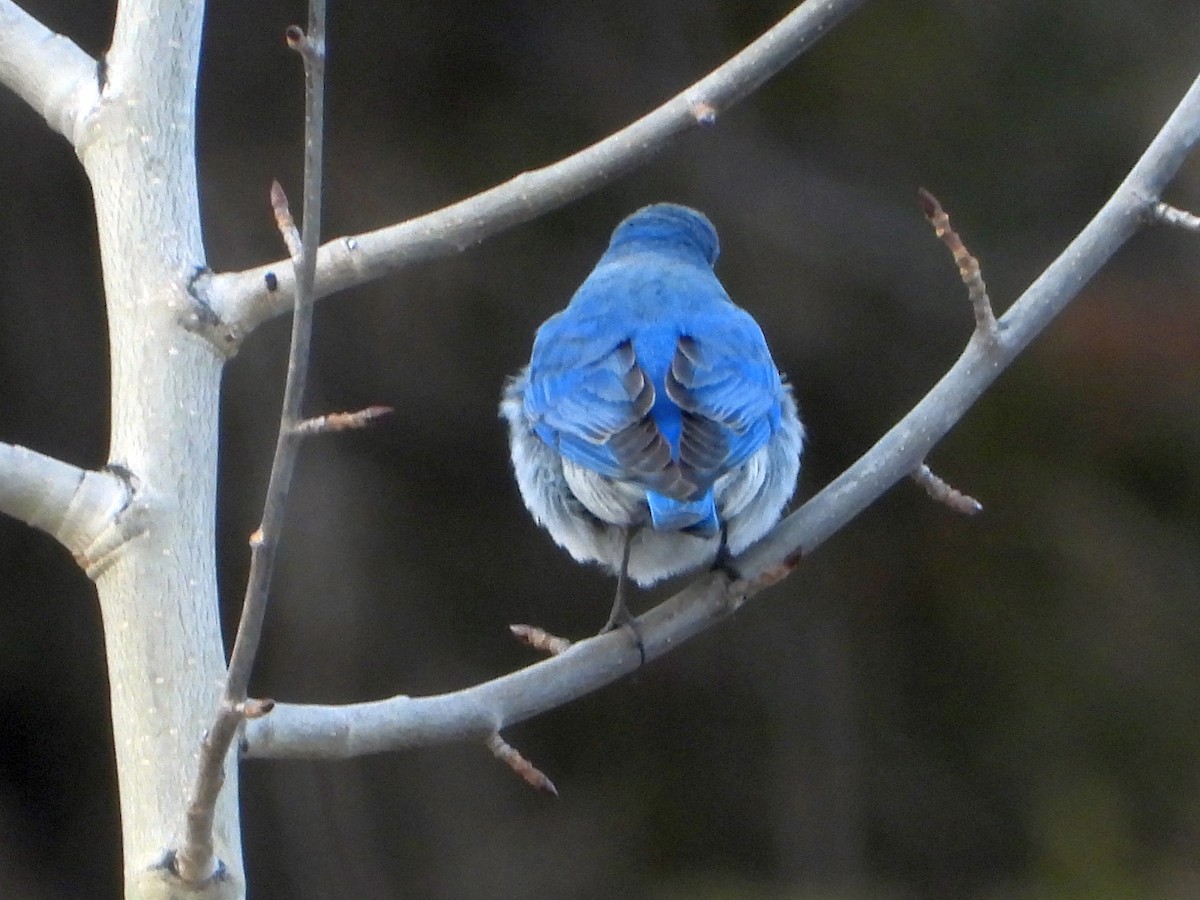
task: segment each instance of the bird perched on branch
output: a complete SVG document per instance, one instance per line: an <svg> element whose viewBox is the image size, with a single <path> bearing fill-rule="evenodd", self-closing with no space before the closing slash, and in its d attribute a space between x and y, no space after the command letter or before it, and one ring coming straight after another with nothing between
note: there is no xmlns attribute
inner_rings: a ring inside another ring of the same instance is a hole
<svg viewBox="0 0 1200 900"><path fill-rule="evenodd" d="M744 550L776 524L796 485L803 432L789 386L781 379L757 322L733 303L712 270L719 252L716 231L705 215L681 205L657 204L636 211L617 226L605 253L565 309L549 318L537 332L529 365L505 384L500 410L509 425L512 460L520 492L531 514L576 560L600 562L618 575L617 593L605 631L633 620L625 604L627 577L644 586Z"/></svg>

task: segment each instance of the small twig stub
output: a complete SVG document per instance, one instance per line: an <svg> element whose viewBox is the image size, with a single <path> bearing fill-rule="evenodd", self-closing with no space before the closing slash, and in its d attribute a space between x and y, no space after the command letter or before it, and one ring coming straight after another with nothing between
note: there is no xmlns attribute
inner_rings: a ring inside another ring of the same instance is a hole
<svg viewBox="0 0 1200 900"><path fill-rule="evenodd" d="M506 742L497 732L487 739L486 744L488 748L496 758L508 766L529 785L544 793L557 797L559 793L552 781L518 751Z"/></svg>
<svg viewBox="0 0 1200 900"><path fill-rule="evenodd" d="M949 217L937 199L927 190L920 188L918 194L922 210L934 229L937 236L950 251L958 267L960 276L967 289L974 313L977 332L989 340L997 340L998 326L978 261L969 251L950 223Z"/></svg>
<svg viewBox="0 0 1200 900"><path fill-rule="evenodd" d="M967 515L975 515L983 510L982 504L972 497L952 487L948 483L932 472L928 465L922 464L910 477L925 489L930 498L947 506L957 512Z"/></svg>
<svg viewBox="0 0 1200 900"><path fill-rule="evenodd" d="M275 703L274 699L263 698L259 699L253 698L249 698L236 704L234 709L244 719L254 719L261 718L267 715L274 709Z"/></svg>
<svg viewBox="0 0 1200 900"><path fill-rule="evenodd" d="M354 411L333 413L308 418L299 422L293 429L296 434L305 436L365 428L394 412L392 407L377 405Z"/></svg>
<svg viewBox="0 0 1200 900"><path fill-rule="evenodd" d="M302 251L301 236L290 210L288 199L284 190L278 180L273 180L270 189L270 200L277 227L281 234L290 257L294 260L298 258Z"/></svg>
<svg viewBox="0 0 1200 900"><path fill-rule="evenodd" d="M558 655L572 646L572 642L568 639L557 636L539 627L523 624L513 624L509 626L512 634L523 644L535 650L552 655Z"/></svg>
<svg viewBox="0 0 1200 900"><path fill-rule="evenodd" d="M1185 210L1173 206L1164 202L1157 202L1153 208L1153 217L1162 223L1194 232L1200 232L1200 217Z"/></svg>
<svg viewBox="0 0 1200 900"><path fill-rule="evenodd" d="M693 102L690 108L691 112L697 123L703 126L711 126L716 124L717 118L717 109L708 102L698 100Z"/></svg>

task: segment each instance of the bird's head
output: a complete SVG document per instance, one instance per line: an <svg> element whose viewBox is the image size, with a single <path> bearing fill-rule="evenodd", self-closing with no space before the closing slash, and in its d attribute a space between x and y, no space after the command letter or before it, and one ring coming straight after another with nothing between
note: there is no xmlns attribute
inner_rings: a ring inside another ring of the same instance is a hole
<svg viewBox="0 0 1200 900"><path fill-rule="evenodd" d="M699 254L710 267L714 264L719 254L719 243L715 228L705 215L691 208L676 204L660 203L641 208L626 218L614 229L608 252L624 249L649 249L656 248L688 254Z"/></svg>

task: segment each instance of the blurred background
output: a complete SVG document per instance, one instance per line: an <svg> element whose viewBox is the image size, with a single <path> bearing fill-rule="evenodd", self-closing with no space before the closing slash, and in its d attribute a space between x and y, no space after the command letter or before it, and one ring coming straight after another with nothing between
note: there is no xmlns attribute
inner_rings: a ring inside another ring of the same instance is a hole
<svg viewBox="0 0 1200 900"><path fill-rule="evenodd" d="M985 503L985 515L964 520L904 482L733 619L630 678L507 734L560 787L557 802L535 794L478 746L441 747L334 764L251 761L243 770L247 865L254 898L751 898L1186 898L1200 894L1200 240L1157 227L1135 238L933 452L934 470ZM973 326L963 288L915 202L918 185L937 194L981 263L998 310L1004 310L1104 202L1200 70L1200 4L1158 0L874 0L751 98L599 192L469 250L323 301L318 313L310 413L388 403L397 414L381 428L309 442L303 454L254 691L286 701L335 702L457 689L534 661L507 633L512 621L583 637L605 621L613 580L572 562L527 516L512 481L497 400L503 379L526 362L535 326L566 303L623 215L646 203L671 199L704 209L722 233L720 275L733 297L757 316L794 387L810 434L799 496L809 497L872 445L950 366ZM326 234L353 234L417 215L564 156L639 117L739 50L789 10L789 2L398 3L332 3ZM35 899L119 896L119 835L100 623L91 584L50 537L0 520L0 896ZM105 322L89 189L70 148L9 93L0 92L0 438L94 467L106 460L108 391ZM301 2L211 3L199 99L199 166L207 247L215 270L236 270L282 256L266 200L272 177L299 193L303 72L281 40L286 25L306 19ZM289 325L281 319L260 329L228 368L223 413L219 554L227 627L233 632L276 427ZM22 5L96 55L106 48L114 4L24 0ZM1200 158L1191 160L1167 193L1179 206L1200 208Z"/></svg>

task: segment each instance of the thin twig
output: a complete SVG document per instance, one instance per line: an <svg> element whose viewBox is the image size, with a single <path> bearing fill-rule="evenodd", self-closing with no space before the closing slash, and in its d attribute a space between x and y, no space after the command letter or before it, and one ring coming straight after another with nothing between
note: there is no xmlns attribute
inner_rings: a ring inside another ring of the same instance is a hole
<svg viewBox="0 0 1200 900"><path fill-rule="evenodd" d="M1003 370L1058 315L1111 256L1152 217L1152 206L1200 139L1200 82L1198 78L1124 181L1094 218L1005 313L999 346L991 349L972 340L956 363L929 393L866 454L759 542L730 563L746 580L731 581L722 571L705 574L636 620L646 660L655 659L726 618L741 603L791 570L801 553L810 554L898 481L913 472ZM272 715L247 725L242 748L246 757L342 758L451 741L486 739L490 734L572 701L642 667L640 655L624 635L614 632L576 643L568 651L502 677L455 692L427 697L398 696L379 701L341 705L278 704Z"/></svg>
<svg viewBox="0 0 1200 900"><path fill-rule="evenodd" d="M866 0L807 0L735 56L661 106L604 139L549 166L528 171L490 189L426 215L360 235L334 239L321 248L317 265L316 298L382 277L418 261L448 256L596 190L648 159L684 131L713 124L719 114L746 97L830 31ZM202 287L208 304L232 332L243 337L268 318L289 311L293 286L285 263L274 263L248 270L210 276Z"/></svg>
<svg viewBox="0 0 1200 900"><path fill-rule="evenodd" d="M939 202L930 192L922 188L919 191L919 199L924 213L934 228L936 234L950 251L958 266L961 279L968 290L968 295L974 312L977 333L989 341L995 341L997 332L997 324L978 261L968 250L957 233L950 224L949 217Z"/></svg>
<svg viewBox="0 0 1200 900"><path fill-rule="evenodd" d="M1156 219L1165 224L1194 232L1200 232L1200 218L1196 215L1163 202L1157 202L1153 208L1153 213Z"/></svg>
<svg viewBox="0 0 1200 900"><path fill-rule="evenodd" d="M972 497L954 488L933 472L927 464L921 464L911 475L912 479L924 489L930 498L945 505L955 511L965 515L975 515L983 510L982 504Z"/></svg>
<svg viewBox="0 0 1200 900"><path fill-rule="evenodd" d="M542 792L557 797L559 793L552 781L518 751L504 740L499 733L492 733L485 742L488 748L496 758L508 766L529 785Z"/></svg>
<svg viewBox="0 0 1200 900"><path fill-rule="evenodd" d="M186 813L185 839L174 858L175 871L185 883L198 884L209 878L217 868L214 858L212 826L216 800L223 784L225 758L242 722L266 715L274 701L249 701L246 693L260 641L279 538L292 477L302 437L297 431L307 378L311 342L315 262L319 240L323 141L325 0L310 0L308 35L294 26L288 29L287 41L303 58L306 77L304 201L301 239L298 243L286 196L277 182L272 184L271 203L295 270L295 303L289 360L278 436L260 525L251 538L251 564L239 624L229 664L221 705L214 724L203 739L197 783Z"/></svg>
<svg viewBox="0 0 1200 900"><path fill-rule="evenodd" d="M557 655L564 652L572 646L572 642L568 639L554 635L542 628L525 624L513 624L509 626L510 631L518 641L532 649L551 655Z"/></svg>
<svg viewBox="0 0 1200 900"><path fill-rule="evenodd" d="M297 435L307 436L369 427L380 419L390 415L395 411L392 407L376 405L349 412L332 413L304 419L295 426L294 430Z"/></svg>

